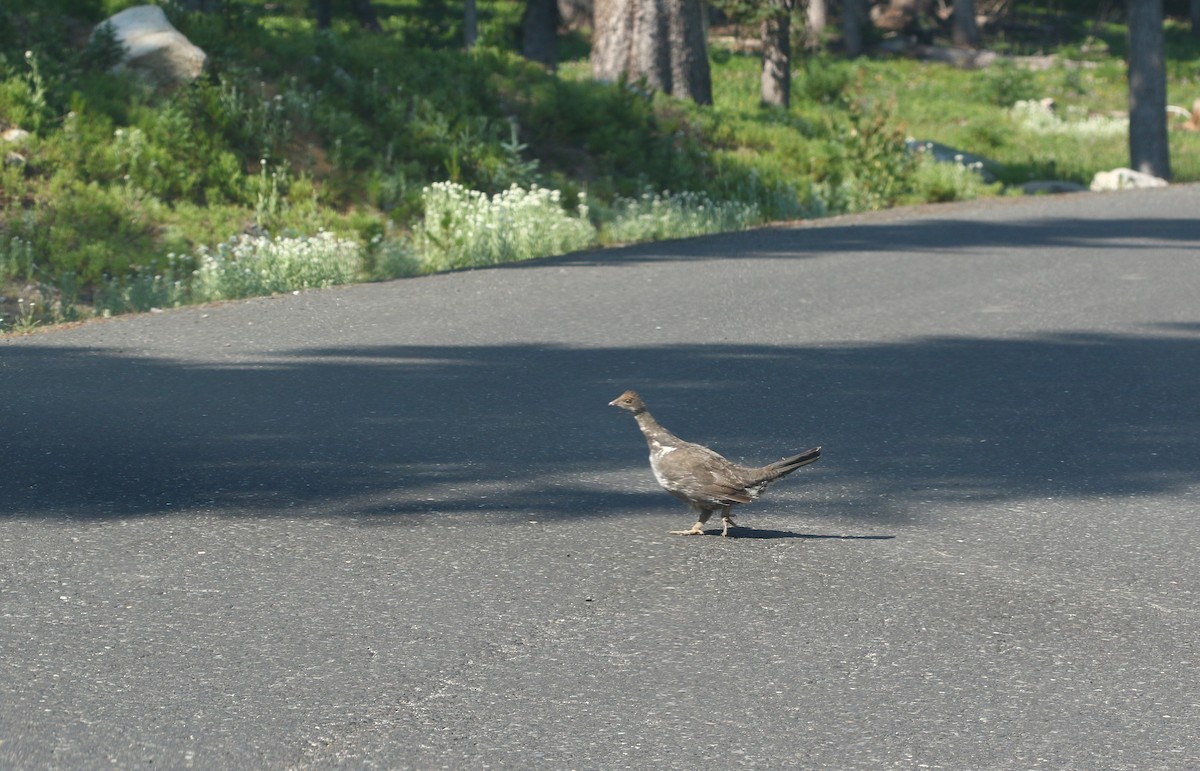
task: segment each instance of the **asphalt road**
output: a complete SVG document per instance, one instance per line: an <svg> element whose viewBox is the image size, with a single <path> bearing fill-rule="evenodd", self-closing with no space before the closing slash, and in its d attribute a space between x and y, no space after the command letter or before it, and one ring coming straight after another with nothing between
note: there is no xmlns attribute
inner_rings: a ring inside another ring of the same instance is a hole
<svg viewBox="0 0 1200 771"><path fill-rule="evenodd" d="M1200 766L1200 187L1145 192L997 201L897 212L558 258L516 266L172 311L0 341L0 768L467 768L1194 769ZM671 431L746 462L764 462L822 443L826 453L741 512L742 539L671 537L692 515L654 485L634 421L605 404L632 386Z"/></svg>

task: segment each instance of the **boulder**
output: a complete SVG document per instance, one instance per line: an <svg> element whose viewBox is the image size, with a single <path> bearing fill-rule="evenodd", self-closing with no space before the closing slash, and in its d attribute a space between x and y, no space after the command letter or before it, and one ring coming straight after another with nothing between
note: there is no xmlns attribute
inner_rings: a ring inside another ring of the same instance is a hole
<svg viewBox="0 0 1200 771"><path fill-rule="evenodd" d="M0 132L0 140L11 143L18 143L22 142L30 136L29 132L19 128L13 127Z"/></svg>
<svg viewBox="0 0 1200 771"><path fill-rule="evenodd" d="M192 81L202 73L207 57L205 52L193 44L168 21L162 9L157 6L145 5L129 8L114 15L100 24L110 26L118 43L125 49L125 55L116 68L134 71L156 87L172 87Z"/></svg>
<svg viewBox="0 0 1200 771"><path fill-rule="evenodd" d="M18 145L24 142L31 134L27 131L16 127L12 127L0 132L0 141L9 145ZM14 150L6 150L3 156L3 165L7 167L24 166L27 162L26 156L21 153Z"/></svg>
<svg viewBox="0 0 1200 771"><path fill-rule="evenodd" d="M1152 175L1127 168L1118 168L1110 171L1097 172L1093 178L1090 187L1091 191L1107 191L1140 188L1149 188L1164 187L1168 185L1166 180Z"/></svg>

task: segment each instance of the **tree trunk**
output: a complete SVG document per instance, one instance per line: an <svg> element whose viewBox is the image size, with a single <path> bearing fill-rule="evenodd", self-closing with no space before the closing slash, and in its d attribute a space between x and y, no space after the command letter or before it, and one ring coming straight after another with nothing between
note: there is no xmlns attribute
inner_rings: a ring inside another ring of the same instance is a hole
<svg viewBox="0 0 1200 771"><path fill-rule="evenodd" d="M867 16L866 0L843 0L842 17L843 44L847 58L856 58L864 52L863 24Z"/></svg>
<svg viewBox="0 0 1200 771"><path fill-rule="evenodd" d="M477 10L476 0L464 0L464 46L468 49L473 48L478 38Z"/></svg>
<svg viewBox="0 0 1200 771"><path fill-rule="evenodd" d="M617 81L623 74L632 80L643 79L648 87L679 97L691 99L701 104L712 104L711 81L700 0L597 0L595 4L595 24L591 62L594 78L603 81Z"/></svg>
<svg viewBox="0 0 1200 771"><path fill-rule="evenodd" d="M558 0L557 5L560 24L568 29L577 30L585 27L591 29L593 25L593 0Z"/></svg>
<svg viewBox="0 0 1200 771"><path fill-rule="evenodd" d="M1191 33L1194 37L1200 37L1200 0L1190 0L1189 7L1189 14Z"/></svg>
<svg viewBox="0 0 1200 771"><path fill-rule="evenodd" d="M790 104L790 28L793 0L771 0L771 13L762 23L762 38L763 58L761 80L761 103L766 106L787 108Z"/></svg>
<svg viewBox="0 0 1200 771"><path fill-rule="evenodd" d="M806 8L805 43L806 48L813 50L821 47L823 34L827 23L827 5L826 0L808 0Z"/></svg>
<svg viewBox="0 0 1200 771"><path fill-rule="evenodd" d="M1163 17L1163 0L1127 0L1129 109L1130 122L1129 139L1132 168L1166 179L1171 177L1170 171L1166 103L1166 86Z"/></svg>
<svg viewBox="0 0 1200 771"><path fill-rule="evenodd" d="M596 0L593 9L593 32L590 65L594 79L609 82L617 80L624 67L632 33L631 19L623 7L628 0Z"/></svg>
<svg viewBox="0 0 1200 771"><path fill-rule="evenodd" d="M553 70L557 64L557 33L559 22L559 10L557 0L527 0L522 22L522 50L525 58L543 64Z"/></svg>
<svg viewBox="0 0 1200 771"><path fill-rule="evenodd" d="M953 8L952 21L953 25L952 34L952 40L955 47L967 49L979 49L981 41L975 14L974 0L955 0Z"/></svg>
<svg viewBox="0 0 1200 771"><path fill-rule="evenodd" d="M653 56L647 63L638 55L645 47L640 41L666 41L665 29L654 23L650 15L644 12L643 5L651 5L653 11L659 3L640 0L597 0L594 9L593 47L590 59L594 79L613 83L625 74L635 79L644 77L651 87L662 87L662 68L655 66ZM650 28L642 29L649 22Z"/></svg>
<svg viewBox="0 0 1200 771"><path fill-rule="evenodd" d="M700 105L711 105L713 101L711 77L706 41L706 32L702 0L669 0L670 56L672 75L672 84L669 93L677 97L688 98Z"/></svg>
<svg viewBox="0 0 1200 771"><path fill-rule="evenodd" d="M665 0L631 0L632 7L634 36L631 42L630 60L625 72L636 77L644 77L651 88L668 93L672 92L669 30L667 10Z"/></svg>

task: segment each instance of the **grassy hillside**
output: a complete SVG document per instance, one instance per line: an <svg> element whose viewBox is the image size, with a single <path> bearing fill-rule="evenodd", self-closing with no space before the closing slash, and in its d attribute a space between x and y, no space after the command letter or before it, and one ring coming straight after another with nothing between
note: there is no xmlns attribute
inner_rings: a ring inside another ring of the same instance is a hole
<svg viewBox="0 0 1200 771"><path fill-rule="evenodd" d="M992 194L1034 178L1086 182L1099 170L1127 164L1126 134L1108 115L1125 108L1122 28L1079 20L1057 26L1057 59L1037 71L1012 63L974 72L892 56L847 62L834 55L797 56L791 110L758 107L758 60L729 43L713 45L715 107L701 108L626 86L595 84L588 77L585 38L576 33L564 40L566 60L555 74L516 57L520 3L481 1L481 44L469 53L459 49L458 8L448 3L377 0L384 34L361 33L350 18L337 18L331 31L315 30L306 3L227 0L219 14L201 15L167 9L175 25L210 55L203 79L171 93L157 93L131 76L108 72L120 54L103 36L88 38L95 23L132 3L116 0L16 0L0 8L0 130L21 129L29 136L0 146L0 329L126 311L497 262L607 243L695 234L777 220ZM1170 100L1188 107L1200 94L1200 48L1181 26L1170 26ZM986 186L972 171L913 158L903 146L909 136L941 142L997 160L1000 184ZM1200 136L1180 130L1171 134L1176 180L1200 180ZM1045 52L1045 43L1008 37L989 41L1011 53ZM1054 117L1013 109L1014 102L1048 97L1059 104Z"/></svg>

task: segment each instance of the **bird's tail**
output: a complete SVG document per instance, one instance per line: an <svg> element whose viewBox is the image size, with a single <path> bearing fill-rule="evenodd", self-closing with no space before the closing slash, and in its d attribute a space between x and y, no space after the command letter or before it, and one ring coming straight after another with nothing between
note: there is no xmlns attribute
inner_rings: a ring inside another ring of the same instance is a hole
<svg viewBox="0 0 1200 771"><path fill-rule="evenodd" d="M815 447L796 455L780 460L768 465L765 469L770 479L776 479L786 475L797 469L815 462L821 458L821 447Z"/></svg>

